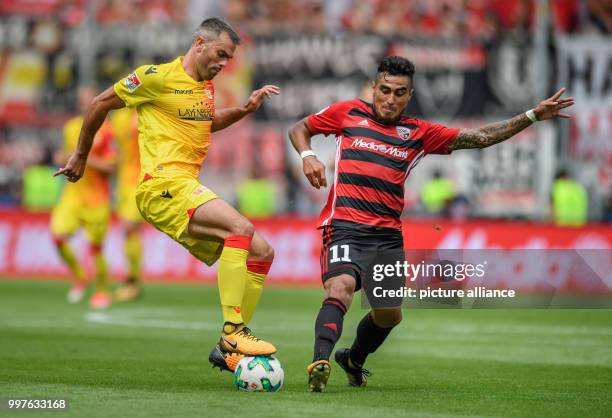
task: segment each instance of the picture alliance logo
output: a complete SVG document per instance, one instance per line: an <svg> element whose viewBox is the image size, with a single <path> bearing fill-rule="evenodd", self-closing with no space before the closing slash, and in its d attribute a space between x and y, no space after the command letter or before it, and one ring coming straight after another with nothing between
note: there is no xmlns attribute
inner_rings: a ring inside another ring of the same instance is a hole
<svg viewBox="0 0 612 418"><path fill-rule="evenodd" d="M408 158L408 151L403 151L397 148L398 147L388 146L384 144L379 144L372 142L366 141L362 138L358 138L353 141L352 146L356 148L361 148L384 153L384 154L399 158Z"/></svg>

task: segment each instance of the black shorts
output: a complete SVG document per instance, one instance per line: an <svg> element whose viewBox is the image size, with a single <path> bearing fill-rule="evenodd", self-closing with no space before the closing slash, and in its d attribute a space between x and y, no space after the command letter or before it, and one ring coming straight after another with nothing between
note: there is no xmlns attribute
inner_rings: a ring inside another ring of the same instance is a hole
<svg viewBox="0 0 612 418"><path fill-rule="evenodd" d="M391 262L390 257L394 260L404 262L402 231L390 228L377 228L346 221L333 221L331 225L323 227L323 242L320 259L323 284L329 279L344 274L348 274L355 278L357 290L361 289L363 282L371 272L373 264L383 259L387 262Z"/></svg>

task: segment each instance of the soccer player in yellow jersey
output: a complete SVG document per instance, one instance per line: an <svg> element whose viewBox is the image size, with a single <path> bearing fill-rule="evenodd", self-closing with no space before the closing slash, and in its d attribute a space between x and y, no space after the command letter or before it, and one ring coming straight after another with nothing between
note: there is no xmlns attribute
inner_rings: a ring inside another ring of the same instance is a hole
<svg viewBox="0 0 612 418"><path fill-rule="evenodd" d="M70 183L66 184L59 202L54 208L51 215L51 230L55 244L62 259L69 267L75 278L73 285L68 294L68 301L75 304L83 298L87 285L85 271L68 243L68 239L82 226L90 245L90 251L94 258L96 270L96 288L90 302L92 308L101 309L110 306L111 299L108 289L108 279L107 268L102 249L102 244L105 237L110 217L110 192L109 177L114 169L115 159L112 147L112 133L109 125L105 122L93 139L89 164L79 183ZM62 151L56 156L57 164L64 165L71 153L76 149L80 131L84 120L83 116L75 116L64 125L64 143ZM95 91L89 88L79 90L79 107L82 113L95 96Z"/></svg>
<svg viewBox="0 0 612 418"><path fill-rule="evenodd" d="M83 174L94 135L109 111L127 106L137 108L141 166L140 179L136 193L137 206L144 219L180 243L200 260L211 266L218 259L218 284L223 317L222 336L208 359L215 365L229 369L235 366L235 360L244 355L269 355L277 349L270 343L255 337L247 326L260 297L264 279L272 263L273 249L255 230L251 223L212 191L198 182L199 170L210 146L211 133L223 129L258 109L265 98L279 93L278 87L269 85L253 92L244 106L224 109L215 109L212 79L227 65L241 39L228 24L216 18L202 21L187 53L166 64L142 66L94 99L87 112L77 148L64 168L57 171L56 175L63 174L72 182L78 181Z"/></svg>
<svg viewBox="0 0 612 418"><path fill-rule="evenodd" d="M118 160L116 193L116 212L120 219L125 233L124 251L128 265L128 276L126 282L114 292L114 300L121 302L137 299L141 294L140 266L141 262L142 245L140 235L140 231L143 220L137 207L135 197L140 169L140 160L138 146L138 119L137 112L132 108L127 107L111 112L110 121L113 131L118 152Z"/></svg>

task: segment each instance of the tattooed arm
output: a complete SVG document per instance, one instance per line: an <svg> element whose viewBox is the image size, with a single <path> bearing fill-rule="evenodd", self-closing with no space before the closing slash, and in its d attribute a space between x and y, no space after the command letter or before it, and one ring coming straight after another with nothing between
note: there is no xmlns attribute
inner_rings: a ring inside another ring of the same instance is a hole
<svg viewBox="0 0 612 418"><path fill-rule="evenodd" d="M457 137L449 146L449 150L484 148L505 141L526 128L533 123L525 114L521 114L507 120L486 125L478 129L461 129ZM562 99L561 97L565 91L564 87L551 97L543 101L534 109L534 113L538 121L545 120L557 117L562 118L568 118L571 116L559 111L574 104L573 97Z"/></svg>

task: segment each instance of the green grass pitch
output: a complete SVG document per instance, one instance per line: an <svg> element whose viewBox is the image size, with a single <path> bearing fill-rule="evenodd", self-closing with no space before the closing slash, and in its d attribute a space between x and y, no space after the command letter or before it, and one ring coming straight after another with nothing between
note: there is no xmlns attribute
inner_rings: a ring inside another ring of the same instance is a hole
<svg viewBox="0 0 612 418"><path fill-rule="evenodd" d="M367 367L373 372L367 388L349 388L339 367L333 367L327 393L317 394L307 392L305 367L311 360L314 318L321 302L321 290L304 288L267 288L252 324L256 334L275 343L285 371L285 387L277 394L236 392L230 374L211 369L207 361L208 352L217 339L220 320L217 289L211 286L148 284L142 301L112 307L104 312L90 312L86 303L74 306L65 303L66 282L0 280L0 397L69 398L69 412L45 412L44 416L112 417L229 416L269 417L278 416L378 417L525 416L591 417L612 415L612 310L406 310L404 322L394 331L385 345L368 360ZM357 322L364 313L357 300L346 319L340 347L350 345ZM0 416L26 417L40 414L0 411Z"/></svg>

